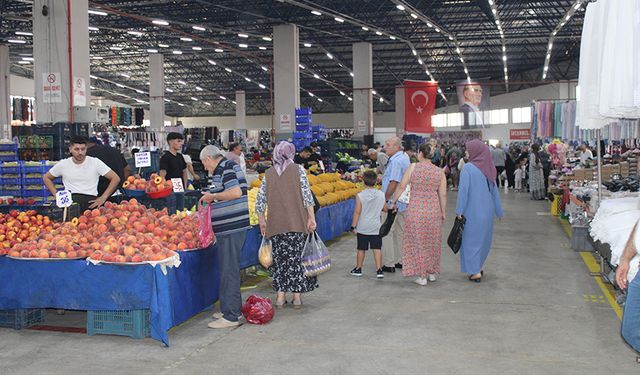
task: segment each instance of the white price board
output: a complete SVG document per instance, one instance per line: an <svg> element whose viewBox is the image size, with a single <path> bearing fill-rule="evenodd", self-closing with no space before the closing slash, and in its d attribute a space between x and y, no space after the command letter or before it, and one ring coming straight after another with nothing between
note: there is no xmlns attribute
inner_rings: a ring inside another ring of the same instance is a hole
<svg viewBox="0 0 640 375"><path fill-rule="evenodd" d="M291 120L291 115L289 114L281 114L280 117L280 130L290 130L292 129Z"/></svg>
<svg viewBox="0 0 640 375"><path fill-rule="evenodd" d="M43 73L43 84L42 88L43 92L43 103L62 103L62 97L61 76L59 72L50 72L48 73Z"/></svg>
<svg viewBox="0 0 640 375"><path fill-rule="evenodd" d="M56 203L59 208L63 208L71 206L73 202L71 192L67 190L61 190L63 191L58 191L56 194Z"/></svg>
<svg viewBox="0 0 640 375"><path fill-rule="evenodd" d="M150 167L151 165L151 153L149 152L139 152L135 154L135 167L137 168Z"/></svg>
<svg viewBox="0 0 640 375"><path fill-rule="evenodd" d="M181 193L185 191L184 189L183 180L180 178L172 178L171 181L173 185L173 191L177 193Z"/></svg>

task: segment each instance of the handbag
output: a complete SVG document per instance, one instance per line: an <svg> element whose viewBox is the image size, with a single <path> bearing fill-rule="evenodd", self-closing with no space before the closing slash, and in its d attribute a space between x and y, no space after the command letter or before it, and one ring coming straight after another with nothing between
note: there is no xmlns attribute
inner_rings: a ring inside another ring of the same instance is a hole
<svg viewBox="0 0 640 375"><path fill-rule="evenodd" d="M258 258L260 263L264 268L268 269L273 264L273 260L272 245L270 240L265 237L263 237L259 250Z"/></svg>
<svg viewBox="0 0 640 375"><path fill-rule="evenodd" d="M453 227L448 237L447 242L448 245L452 250L454 254L457 254L461 248L463 231L467 219L463 216L461 217L456 217Z"/></svg>
<svg viewBox="0 0 640 375"><path fill-rule="evenodd" d="M408 184L403 192L398 199L398 202L406 204L408 204L410 200L410 196L411 186L412 185Z"/></svg>
<svg viewBox="0 0 640 375"><path fill-rule="evenodd" d="M331 259L327 248L322 241L316 231L308 235L302 255L302 263L305 277L314 277L330 270L331 266Z"/></svg>
<svg viewBox="0 0 640 375"><path fill-rule="evenodd" d="M381 226L379 232L380 237L384 237L388 235L394 222L396 214L396 212L392 211L388 211L387 214L386 218L384 222Z"/></svg>

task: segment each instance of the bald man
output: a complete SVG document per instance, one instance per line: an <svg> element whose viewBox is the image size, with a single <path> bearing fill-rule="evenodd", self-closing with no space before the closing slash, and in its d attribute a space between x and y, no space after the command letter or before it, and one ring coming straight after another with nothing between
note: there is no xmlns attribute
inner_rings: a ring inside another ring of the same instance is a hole
<svg viewBox="0 0 640 375"><path fill-rule="evenodd" d="M389 159L382 180L382 191L385 195L389 208L393 203L392 198L397 188L402 180L404 174L410 165L410 161L408 155L403 151L401 140L397 137L391 137L385 143L385 152ZM405 219L406 204L401 202L397 202L397 212L394 223L388 235L383 238L383 247L384 265L381 270L384 272L395 272L396 268L402 269L402 253Z"/></svg>

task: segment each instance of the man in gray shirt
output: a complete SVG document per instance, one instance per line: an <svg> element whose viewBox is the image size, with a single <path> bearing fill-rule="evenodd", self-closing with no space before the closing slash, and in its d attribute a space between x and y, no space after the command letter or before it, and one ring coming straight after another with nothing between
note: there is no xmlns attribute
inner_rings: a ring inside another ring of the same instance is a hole
<svg viewBox="0 0 640 375"><path fill-rule="evenodd" d="M497 174L496 183L499 188L501 186L500 181L500 176L503 171L505 171L506 155L505 151L504 151L499 143L494 147L493 145L491 148L491 154L493 162L496 168Z"/></svg>
<svg viewBox="0 0 640 375"><path fill-rule="evenodd" d="M376 172L379 174L384 174L389 157L383 152L379 152L375 149L371 148L368 151L368 155L371 160L376 162Z"/></svg>

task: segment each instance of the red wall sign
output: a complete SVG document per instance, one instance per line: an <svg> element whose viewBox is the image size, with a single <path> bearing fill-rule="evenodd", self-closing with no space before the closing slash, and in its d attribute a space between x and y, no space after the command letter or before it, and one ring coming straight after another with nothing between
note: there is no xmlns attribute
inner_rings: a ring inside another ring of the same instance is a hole
<svg viewBox="0 0 640 375"><path fill-rule="evenodd" d="M510 137L509 135L510 140L530 140L531 138L531 130L529 129L510 129Z"/></svg>

